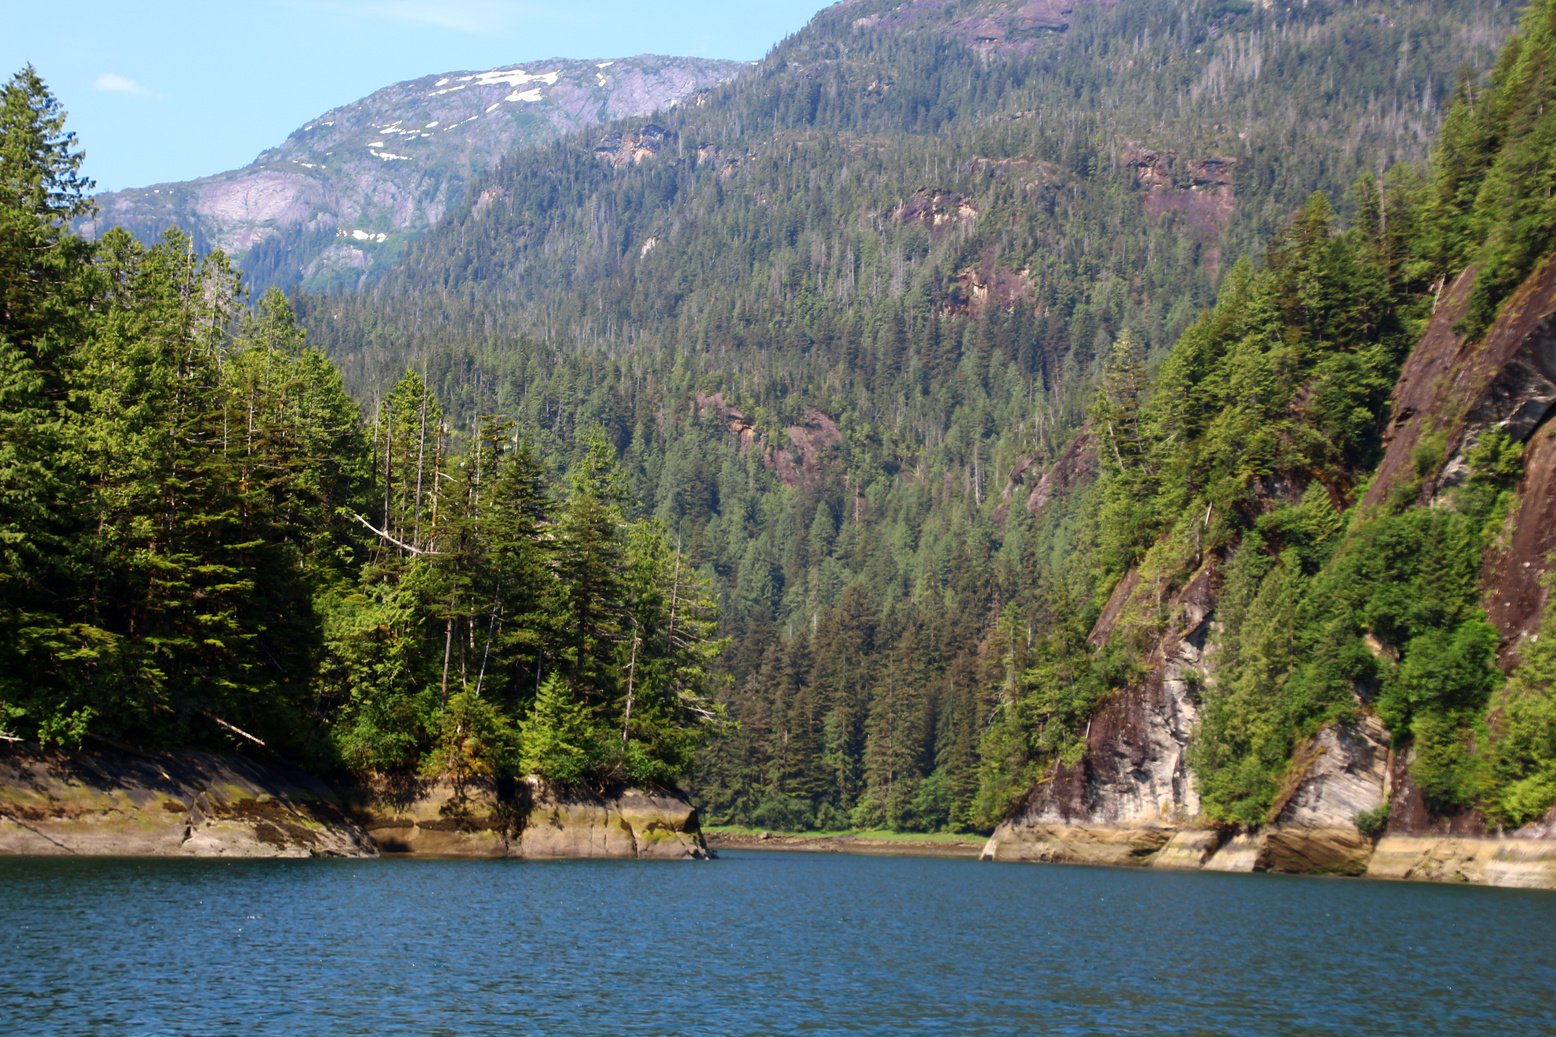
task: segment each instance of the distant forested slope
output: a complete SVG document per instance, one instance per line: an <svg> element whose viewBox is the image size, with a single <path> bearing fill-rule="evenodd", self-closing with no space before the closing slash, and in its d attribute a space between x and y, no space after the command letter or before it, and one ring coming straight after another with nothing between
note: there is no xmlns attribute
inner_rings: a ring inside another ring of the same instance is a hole
<svg viewBox="0 0 1556 1037"><path fill-rule="evenodd" d="M835 5L775 51L751 76L661 118L516 154L373 293L300 300L304 322L364 394L378 393L410 365L423 374L460 425L485 412L517 416L562 452L589 425L608 431L639 501L710 574L732 644L727 702L738 728L706 762L701 788L718 817L929 826L993 822L1005 806L988 788L990 724L1047 639L1094 611L1096 587L1067 561L1093 534L1079 497L1040 477L1066 449L1094 470L1092 441L1076 441L1103 360L1127 334L1149 362L1209 307L1238 258L1253 257L1315 190L1326 191L1346 218L1364 203L1350 192L1358 176L1424 157L1464 66L1485 69L1513 21L1512 5L1312 4L1286 11L1231 3L1042 5L987 2ZM1410 191L1408 171L1376 182Z"/></svg>

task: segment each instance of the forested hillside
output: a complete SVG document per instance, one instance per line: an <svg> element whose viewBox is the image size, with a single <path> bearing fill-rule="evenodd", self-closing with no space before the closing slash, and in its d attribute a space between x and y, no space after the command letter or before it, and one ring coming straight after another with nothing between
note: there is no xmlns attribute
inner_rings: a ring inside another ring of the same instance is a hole
<svg viewBox="0 0 1556 1037"><path fill-rule="evenodd" d="M569 785L690 780L713 819L785 827L986 828L1094 781L1114 713L1167 679L1167 649L1192 612L1203 666L1175 675L1187 717L1171 806L1224 826L1265 823L1290 796L1293 757L1317 732L1364 719L1387 726L1425 812L1521 824L1556 800L1549 647L1543 636L1538 474L1550 456L1538 341L1552 214L1551 2L1535 3L1511 44L1512 5L1367 2L1274 7L1153 0L1076 4L848 0L825 11L747 76L675 111L515 153L371 292L247 300L228 264L175 233L148 247L119 232L87 245L63 229L86 208L75 144L31 69L6 90L3 421L0 723L9 734L65 744L92 735L147 744L256 741L360 774L538 774ZM1535 371L1490 396L1518 401L1518 420L1481 404L1467 372ZM1517 559L1521 589L1487 613L1487 591ZM1143 747L1126 739L1110 749L1134 767Z"/></svg>
<svg viewBox="0 0 1556 1037"><path fill-rule="evenodd" d="M1350 219L1357 176L1424 158L1463 67L1485 68L1514 17L1511 5L1312 4L1294 10L1147 1L1109 5L847 3L828 9L741 82L711 93L703 105L516 155L373 293L299 301L305 324L363 394L380 393L408 364L421 372L460 426L487 412L515 416L564 453L583 426L607 430L638 501L709 574L732 642L727 706L736 726L703 761L698 790L717 818L784 824L992 825L1021 783L1006 775L1000 718L1035 661L1059 668L1099 607L1104 579L1069 560L1096 535L1082 497L1060 484L1072 469L1082 485L1095 467L1094 437L1078 438L1103 358L1128 335L1149 364L1210 304L1239 258L1262 259L1268 239L1319 189ZM1109 684L1127 679L1128 657L1115 651L1063 709L1065 730ZM1372 180L1389 205L1419 189L1419 174L1403 168ZM1382 372L1348 405L1378 405L1388 394ZM1039 480L1061 455L1081 462Z"/></svg>
<svg viewBox="0 0 1556 1037"><path fill-rule="evenodd" d="M1261 866L1361 872L1379 835L1514 829L1542 819L1556 801L1556 688L1552 674L1553 440L1556 208L1551 203L1556 6L1533 3L1488 80L1461 83L1430 166L1360 180L1349 226L1316 194L1272 243L1262 266L1234 269L1215 307L1181 337L1151 380L1127 338L1114 346L1089 421L1101 471L1078 505L1088 535L1060 570L1104 605L1067 622L1003 704L988 748L1002 747L989 775L1004 782L999 799L1020 794L1009 837L1049 840L1040 853L1069 855L1050 823L1142 828L1187 824L1305 829L1294 864L1278 838L1261 844ZM1334 806L1301 799L1304 785L1339 790ZM1353 796L1368 805L1353 815L1335 810ZM1406 876L1426 857L1390 865Z"/></svg>

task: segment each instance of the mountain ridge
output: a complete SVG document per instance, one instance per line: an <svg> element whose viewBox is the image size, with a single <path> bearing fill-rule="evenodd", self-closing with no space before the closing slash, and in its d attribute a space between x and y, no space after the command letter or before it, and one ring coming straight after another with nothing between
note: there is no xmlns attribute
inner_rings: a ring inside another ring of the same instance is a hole
<svg viewBox="0 0 1556 1037"><path fill-rule="evenodd" d="M256 290L271 284L352 287L460 201L465 189L512 149L621 117L646 115L694 96L740 72L747 62L639 55L612 59L546 59L485 70L436 73L397 83L320 114L244 167L190 180L111 192L97 196L99 214L81 228L93 236L120 225L145 240L153 240L170 224L184 229L201 249L221 248L240 262Z"/></svg>

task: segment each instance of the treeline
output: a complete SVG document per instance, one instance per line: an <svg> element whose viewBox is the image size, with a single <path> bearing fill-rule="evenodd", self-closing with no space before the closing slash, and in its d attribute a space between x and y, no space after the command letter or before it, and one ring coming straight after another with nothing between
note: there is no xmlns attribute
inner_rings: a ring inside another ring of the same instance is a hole
<svg viewBox="0 0 1556 1037"><path fill-rule="evenodd" d="M246 741L360 772L537 775L566 784L669 783L683 772L716 711L708 701L716 620L703 578L654 521L633 521L610 445L584 437L573 461L545 455L509 422L481 421L468 436L455 435L419 375L405 373L366 424L330 361L308 345L285 297L274 290L248 308L237 276L219 252L201 258L178 231L147 248L118 230L89 245L64 229L89 206L76 145L57 103L30 66L5 85L0 166L0 553L0 734L71 746L93 736L159 747Z"/></svg>

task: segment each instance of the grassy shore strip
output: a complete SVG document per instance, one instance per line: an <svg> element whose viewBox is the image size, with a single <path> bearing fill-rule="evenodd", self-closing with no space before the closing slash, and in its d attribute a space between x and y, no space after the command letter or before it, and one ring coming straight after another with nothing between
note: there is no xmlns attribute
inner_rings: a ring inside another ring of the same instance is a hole
<svg viewBox="0 0 1556 1037"><path fill-rule="evenodd" d="M955 857L979 857L987 837L975 834L937 833L906 833L883 830L862 831L776 832L740 826L713 826L702 829L707 845L714 850L752 849L803 852L821 852L881 855Z"/></svg>

